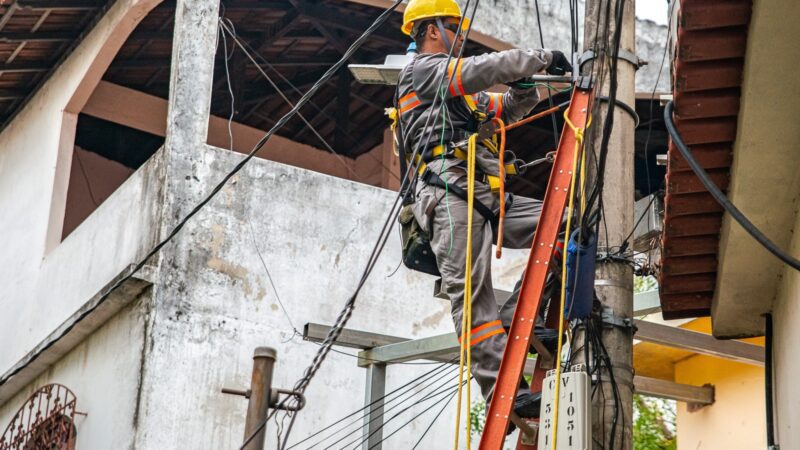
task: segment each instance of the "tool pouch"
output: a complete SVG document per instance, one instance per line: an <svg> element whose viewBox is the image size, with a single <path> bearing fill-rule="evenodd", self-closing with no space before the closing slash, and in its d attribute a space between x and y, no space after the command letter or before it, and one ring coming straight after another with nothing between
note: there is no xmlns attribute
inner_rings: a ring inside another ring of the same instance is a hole
<svg viewBox="0 0 800 450"><path fill-rule="evenodd" d="M427 235L419 225L413 213L411 204L402 207L398 217L400 225L400 231L402 247L402 260L405 266L410 269L437 276L440 276L435 256L431 247L430 241Z"/></svg>

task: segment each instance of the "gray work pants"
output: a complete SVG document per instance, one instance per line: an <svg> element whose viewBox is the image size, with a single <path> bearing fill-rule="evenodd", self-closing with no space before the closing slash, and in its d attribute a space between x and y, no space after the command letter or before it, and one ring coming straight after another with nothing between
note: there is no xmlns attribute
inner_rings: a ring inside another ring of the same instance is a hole
<svg viewBox="0 0 800 450"><path fill-rule="evenodd" d="M480 387L484 398L488 399L493 390L506 343L506 335L503 329L510 327L518 295L512 295L500 314L494 295L491 276L492 243L496 241L496 229L478 212L474 210L472 237L472 293L472 374ZM420 180L416 190L417 197L414 207L415 216L421 226L431 237L431 243L442 278L442 289L452 302L452 314L457 334L461 334L464 289L467 230L467 202L449 192L446 196L444 188L427 185ZM515 195L511 208L506 211L504 222L504 236L503 247L515 249L530 248L541 211L542 201ZM475 198L494 211L499 211L499 200L497 195L492 193L488 184L476 181ZM449 182L467 190L466 173L459 168L450 168L441 176Z"/></svg>

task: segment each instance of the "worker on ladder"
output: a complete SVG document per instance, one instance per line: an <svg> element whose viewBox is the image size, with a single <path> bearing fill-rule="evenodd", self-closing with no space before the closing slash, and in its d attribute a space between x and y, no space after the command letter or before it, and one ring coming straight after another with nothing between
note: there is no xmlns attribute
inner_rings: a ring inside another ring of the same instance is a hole
<svg viewBox="0 0 800 450"><path fill-rule="evenodd" d="M465 38L459 31L461 11L455 0L410 0L404 12L402 31L415 41L418 53L400 74L396 100L398 141L402 159L408 158L418 175L416 182L407 184L409 209L420 228L429 240L442 281L442 289L452 302L452 314L456 330L460 330L464 296L467 208L464 193L467 189L465 165L466 139L494 116L508 123L521 119L540 101L536 88L525 78L543 70L555 75L562 75L573 70L563 52L540 49L516 49L457 59ZM477 166L479 173L475 185L475 217L473 225L472 325L471 329L472 373L487 401L491 398L506 343L505 328L509 328L516 304L518 290L499 311L491 281L491 248L496 231L500 200L494 191L500 175L497 148L486 142L477 146ZM542 201L518 196L505 198L504 248L530 248L542 205ZM541 394L531 393L523 377L514 406L516 414L524 418L538 417ZM448 75L443 85L444 105L432 107L443 71ZM486 93L486 89L499 84L507 84L512 87L504 94ZM512 174L516 163L510 154L504 165ZM410 160L414 149L419 149L417 160ZM464 17L462 26L465 30L469 21ZM453 57L447 65L451 45Z"/></svg>

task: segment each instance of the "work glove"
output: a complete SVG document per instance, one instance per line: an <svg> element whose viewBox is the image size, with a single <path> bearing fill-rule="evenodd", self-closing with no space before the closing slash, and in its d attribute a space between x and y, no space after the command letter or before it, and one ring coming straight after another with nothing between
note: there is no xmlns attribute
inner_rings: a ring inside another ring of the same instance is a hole
<svg viewBox="0 0 800 450"><path fill-rule="evenodd" d="M530 89L535 87L535 83L532 77L527 77L520 79L513 82L507 83L507 85L514 89L523 90Z"/></svg>
<svg viewBox="0 0 800 450"><path fill-rule="evenodd" d="M552 57L552 61L548 67L546 68L546 72L551 75L564 75L568 72L572 72L573 69L569 61L563 52L555 50L551 51Z"/></svg>

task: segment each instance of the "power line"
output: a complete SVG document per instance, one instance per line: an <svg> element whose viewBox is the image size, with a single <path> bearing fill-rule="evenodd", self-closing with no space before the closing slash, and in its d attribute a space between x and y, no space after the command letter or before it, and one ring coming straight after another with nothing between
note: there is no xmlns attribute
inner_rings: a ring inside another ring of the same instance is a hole
<svg viewBox="0 0 800 450"><path fill-rule="evenodd" d="M446 368L451 365L448 363L444 363L439 366L397 388L393 391L373 401L367 405L339 419L333 423L319 430L315 430L314 434L289 446L288 449L293 449L341 423L366 410L368 411L354 420L313 444L309 448L316 446L329 439L356 423L360 422L371 413L370 409L374 406L383 402L383 407L401 398L405 395L423 385L433 383L429 380L439 375L446 372ZM437 378L437 382L442 378ZM383 410L385 415L386 409Z"/></svg>
<svg viewBox="0 0 800 450"><path fill-rule="evenodd" d="M226 25L226 20L230 23L230 19L219 17L219 23L223 34L228 33L234 42L262 75L276 91L281 98L291 107L295 106L260 66L253 57L245 48L242 44L235 32L232 25ZM354 178L361 179L339 153L334 150L330 145L298 110L297 116L307 125L314 135L318 138L325 148L331 152ZM233 109L232 107L231 118L233 115ZM227 61L226 63L226 74L227 72Z"/></svg>
<svg viewBox="0 0 800 450"><path fill-rule="evenodd" d="M323 362L333 344L350 318L357 296L373 269L380 253L388 240L388 234L399 211L398 207L400 195L399 193L379 234L378 240L374 246L362 275L354 292L347 302L319 349L312 362L295 385L294 392L303 393ZM403 0L397 0L389 8L382 12L370 26L347 50L340 60L331 67L297 103L294 108L281 119L266 136L267 140L278 126L282 126L306 103L313 93L333 75L355 51L359 47L365 42L369 35L384 23L392 12L401 4ZM269 416L266 421L262 422L245 441L241 448L245 447L261 430L269 419ZM288 437L297 414L294 414L287 430L286 437Z"/></svg>
<svg viewBox="0 0 800 450"><path fill-rule="evenodd" d="M746 217L725 195L710 178L707 173L697 161L682 139L673 121L674 102L670 100L664 111L664 120L668 131L674 143L695 174L713 197L739 224L750 235L767 250L783 262L796 270L800 271L800 261L780 248L773 242Z"/></svg>
<svg viewBox="0 0 800 450"><path fill-rule="evenodd" d="M416 171L414 165L410 164L405 173L401 182L401 188L379 233L378 238L374 246L361 277L353 293L346 303L322 344L317 354L301 378L295 385L295 391L302 393L316 374L335 341L341 333L352 314L357 296L374 268L378 257L388 241L389 232L393 226L402 205L401 201L411 190L405 193L402 188ZM435 92L441 93L446 77L451 84L456 71L447 77L447 68L453 56L455 45L462 33L464 20L463 15L459 22L458 31L449 51L447 59L442 67L440 78ZM395 4L380 15L369 29L372 29L380 25L388 16L403 0L398 0ZM440 98L444 103L444 94L435 96L431 108L433 113L428 116L423 128L429 127L432 118L438 116L435 109ZM431 126L428 130L427 138L419 141L417 147L412 154L410 160L414 162L422 147L429 141L433 131ZM265 420L245 442L245 446L263 427L266 422ZM295 414L292 418L286 433L287 439L297 415ZM464 41L467 41L471 28L472 20L464 33ZM466 46L462 45L458 57L460 59ZM467 0L465 11L468 11L471 0ZM473 17L480 1L477 0L473 13Z"/></svg>
<svg viewBox="0 0 800 450"><path fill-rule="evenodd" d="M276 68L261 54L255 49L245 40L240 40L240 42L249 49L250 53L256 57L262 63L257 65L260 71L260 65L262 64L271 70L284 82L288 85L291 90L300 95L304 94L292 82L292 81L285 76ZM399 180L399 176L390 168L385 165L381 159L372 154L372 152L364 153L378 163L391 174L392 177ZM308 104L330 120L336 120L315 103L310 101ZM353 145L359 143L347 130L343 130L345 135ZM281 92L274 84L273 85L276 91ZM313 129L307 121L306 124L313 131Z"/></svg>
<svg viewBox="0 0 800 450"><path fill-rule="evenodd" d="M439 416L439 415L455 396L457 392L457 388L451 388L451 393L450 397L445 397L434 403L420 413L414 416L405 423L399 427L394 431L385 437L381 439L382 440L369 448L370 450L374 448L379 444L385 441L415 420L423 415L434 407L444 402L444 407L434 419L434 423ZM467 381L463 382L467 384Z"/></svg>

